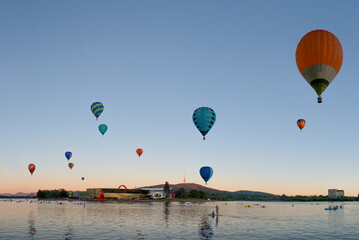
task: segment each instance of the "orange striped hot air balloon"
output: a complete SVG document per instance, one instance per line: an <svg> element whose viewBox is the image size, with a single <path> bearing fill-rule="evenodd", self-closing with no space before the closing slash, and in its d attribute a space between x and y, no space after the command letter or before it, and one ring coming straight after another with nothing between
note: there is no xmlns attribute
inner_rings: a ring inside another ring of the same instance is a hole
<svg viewBox="0 0 359 240"><path fill-rule="evenodd" d="M306 34L300 41L297 47L296 54L296 60L299 71L306 80L318 94L318 103L322 102L321 95L338 73L342 65L343 57L343 50L341 44L335 35L325 30L315 30Z"/></svg>
<svg viewBox="0 0 359 240"><path fill-rule="evenodd" d="M138 148L136 151L137 155L140 157L142 155L143 151L141 148Z"/></svg>

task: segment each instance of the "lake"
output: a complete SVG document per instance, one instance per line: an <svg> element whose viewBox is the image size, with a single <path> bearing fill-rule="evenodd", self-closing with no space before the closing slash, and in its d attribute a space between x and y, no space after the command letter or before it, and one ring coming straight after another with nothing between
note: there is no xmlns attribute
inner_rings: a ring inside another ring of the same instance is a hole
<svg viewBox="0 0 359 240"><path fill-rule="evenodd" d="M0 200L0 239L138 239L276 239L359 239L359 202L346 202L342 210L330 211L323 210L331 203L299 203L277 202L218 202L194 203L164 202L142 203L123 203L79 202L55 201L47 202L24 200ZM210 216L216 205L219 205L219 216L214 217ZM255 205L254 204L265 205L265 209ZM244 207L249 204L253 207Z"/></svg>

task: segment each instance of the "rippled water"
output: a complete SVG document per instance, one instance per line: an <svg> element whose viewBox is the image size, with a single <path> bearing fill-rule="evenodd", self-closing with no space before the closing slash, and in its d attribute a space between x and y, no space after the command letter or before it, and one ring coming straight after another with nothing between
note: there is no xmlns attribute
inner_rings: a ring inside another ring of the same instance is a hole
<svg viewBox="0 0 359 240"><path fill-rule="evenodd" d="M196 203L156 202L151 204L147 203L111 203L89 202L84 205L79 202L55 202L45 203L25 201L20 203L15 200L11 202L5 201L0 201L0 239L137 239L288 239L359 239L359 203L345 203L344 208L336 211L324 211L329 203L292 203L275 203L262 202L267 208L256 206L249 208L244 206L255 202L220 202ZM219 216L213 218L208 215L214 211L217 204L219 208Z"/></svg>

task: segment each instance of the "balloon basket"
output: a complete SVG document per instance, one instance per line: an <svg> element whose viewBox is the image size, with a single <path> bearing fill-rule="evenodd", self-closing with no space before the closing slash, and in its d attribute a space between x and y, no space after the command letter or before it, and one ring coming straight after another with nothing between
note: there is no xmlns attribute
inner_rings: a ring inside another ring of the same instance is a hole
<svg viewBox="0 0 359 240"><path fill-rule="evenodd" d="M319 96L317 99L318 103L322 103L322 98Z"/></svg>
<svg viewBox="0 0 359 240"><path fill-rule="evenodd" d="M205 140L205 137L203 137L203 140Z"/></svg>

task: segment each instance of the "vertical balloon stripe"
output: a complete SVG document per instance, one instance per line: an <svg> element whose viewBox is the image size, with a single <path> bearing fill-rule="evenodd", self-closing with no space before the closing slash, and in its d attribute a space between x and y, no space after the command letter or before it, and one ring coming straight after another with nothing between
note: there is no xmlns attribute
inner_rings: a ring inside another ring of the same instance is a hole
<svg viewBox="0 0 359 240"><path fill-rule="evenodd" d="M68 165L70 169L72 169L74 165L73 163L69 163Z"/></svg>

